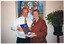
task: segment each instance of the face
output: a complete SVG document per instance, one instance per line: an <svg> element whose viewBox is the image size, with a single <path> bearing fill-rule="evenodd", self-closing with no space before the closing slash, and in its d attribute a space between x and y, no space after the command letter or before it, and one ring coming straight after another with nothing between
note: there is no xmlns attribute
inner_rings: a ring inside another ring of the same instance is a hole
<svg viewBox="0 0 64 44"><path fill-rule="evenodd" d="M25 18L28 16L28 10L27 9L23 9L22 14Z"/></svg>
<svg viewBox="0 0 64 44"><path fill-rule="evenodd" d="M33 14L34 18L37 20L39 17L39 15L37 11L36 10Z"/></svg>

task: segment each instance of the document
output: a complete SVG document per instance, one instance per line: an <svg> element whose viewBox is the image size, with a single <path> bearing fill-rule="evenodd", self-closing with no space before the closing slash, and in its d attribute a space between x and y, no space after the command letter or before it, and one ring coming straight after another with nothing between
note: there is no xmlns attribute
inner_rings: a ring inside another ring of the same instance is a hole
<svg viewBox="0 0 64 44"><path fill-rule="evenodd" d="M26 24L21 24L21 26L20 24L21 28L23 28L24 33L32 32L28 29L28 25Z"/></svg>

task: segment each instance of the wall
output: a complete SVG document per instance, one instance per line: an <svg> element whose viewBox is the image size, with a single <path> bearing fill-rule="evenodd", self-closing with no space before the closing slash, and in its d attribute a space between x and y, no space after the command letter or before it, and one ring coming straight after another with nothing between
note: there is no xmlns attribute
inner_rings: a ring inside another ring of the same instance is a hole
<svg viewBox="0 0 64 44"><path fill-rule="evenodd" d="M16 7L17 3L13 1L5 1L7 2L3 1L1 3L1 15L2 13L1 18L1 39L2 43L15 43L16 41L16 31L13 31L10 29L11 25L16 18L17 16L17 8L16 10L17 6ZM58 1L58 2L53 1L55 2L51 1L46 1L44 7L45 7L44 10L45 10L44 13L44 20L48 13L49 14L51 12L61 9L59 10L62 10L62 2ZM48 33L47 38L46 38L48 43L56 43L56 36L53 35L54 29L53 31L53 26L51 24L47 24L48 27ZM62 39L63 39L61 35L60 39L61 38L60 42L61 41L62 43ZM47 19L46 22L47 23Z"/></svg>
<svg viewBox="0 0 64 44"><path fill-rule="evenodd" d="M14 42L12 43L16 42L16 32L11 30L11 28L10 30L11 25L16 18L17 13L16 15L17 11L16 13L16 5L14 4L17 4L13 1L2 1L1 4L1 42L4 43L8 43L6 42L10 43Z"/></svg>
<svg viewBox="0 0 64 44"><path fill-rule="evenodd" d="M45 18L47 15L48 14L55 11L60 10L64 9L63 8L63 2L61 1L46 1L46 13ZM54 29L52 25L47 23L48 21L46 19L46 21L48 28L48 32L47 39L48 43L51 42L52 43L56 43L57 39L55 35L53 35L54 30L52 29ZM63 40L63 37L61 35L60 37L60 42L64 41Z"/></svg>
<svg viewBox="0 0 64 44"><path fill-rule="evenodd" d="M0 33L1 31L1 0L0 2ZM1 32L0 34L0 44L1 42Z"/></svg>

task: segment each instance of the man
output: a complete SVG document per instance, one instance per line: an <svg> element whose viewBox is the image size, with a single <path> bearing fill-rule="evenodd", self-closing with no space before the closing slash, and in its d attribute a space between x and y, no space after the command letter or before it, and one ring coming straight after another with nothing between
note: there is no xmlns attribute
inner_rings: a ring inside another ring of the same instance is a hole
<svg viewBox="0 0 64 44"><path fill-rule="evenodd" d="M29 28L31 27L32 21L31 19L27 18L29 10L27 9L29 8L24 7L22 10L22 15L18 18L16 20L12 26L11 29L17 31L17 43L29 43L30 42L30 38L26 38L25 34L23 30L20 26L21 24L25 24L25 19Z"/></svg>

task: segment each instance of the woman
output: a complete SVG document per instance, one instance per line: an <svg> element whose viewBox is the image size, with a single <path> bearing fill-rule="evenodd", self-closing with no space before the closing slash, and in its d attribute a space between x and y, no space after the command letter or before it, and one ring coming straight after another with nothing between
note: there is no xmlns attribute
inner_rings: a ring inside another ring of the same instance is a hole
<svg viewBox="0 0 64 44"><path fill-rule="evenodd" d="M32 32L34 33L30 35L32 35L31 38L31 43L46 43L47 42L46 39L47 31L47 27L45 21L41 18L39 16L39 10L37 9L33 11L34 20L31 26L31 32Z"/></svg>

